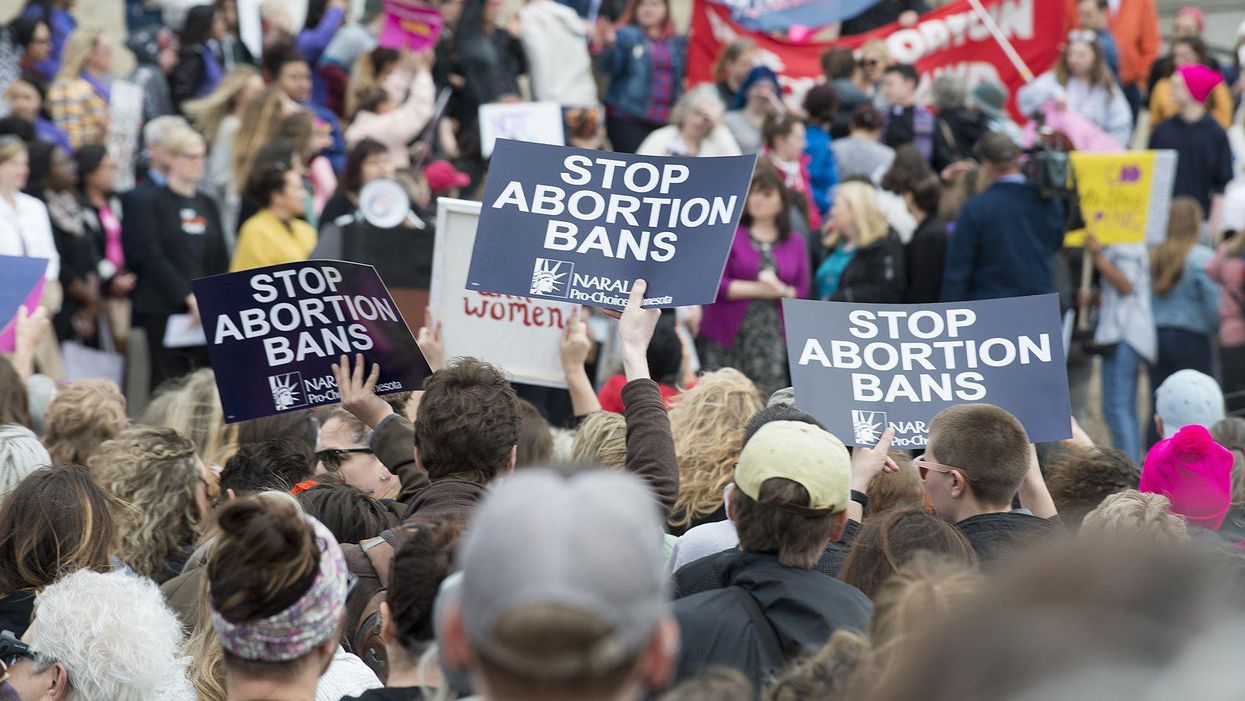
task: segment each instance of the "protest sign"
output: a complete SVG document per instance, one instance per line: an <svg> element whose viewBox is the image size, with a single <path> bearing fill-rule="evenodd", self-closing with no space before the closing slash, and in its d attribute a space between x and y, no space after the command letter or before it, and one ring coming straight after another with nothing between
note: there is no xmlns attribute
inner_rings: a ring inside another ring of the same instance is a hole
<svg viewBox="0 0 1245 701"><path fill-rule="evenodd" d="M1086 153L1075 151L1069 155L1075 175L1085 228L1067 232L1064 246L1083 247L1086 234L1091 232L1103 245L1146 242L1156 245L1165 239L1170 202L1172 197L1178 153L1168 150L1149 150L1112 153Z"/></svg>
<svg viewBox="0 0 1245 701"><path fill-rule="evenodd" d="M253 58L258 59L262 57L263 41L263 36L260 6L262 0L236 0L236 9L238 20L238 28L239 38Z"/></svg>
<svg viewBox="0 0 1245 701"><path fill-rule="evenodd" d="M120 191L131 189L134 185L134 156L138 151L139 139L143 121L144 90L135 83L122 80L113 80L110 87L109 120L107 135L107 151L117 167L115 190Z"/></svg>
<svg viewBox="0 0 1245 701"><path fill-rule="evenodd" d="M688 52L688 76L690 84L714 81L712 66L726 44L736 39L748 39L757 46L757 60L778 72L785 91L798 101L808 89L823 79L820 57L829 48L859 49L866 41L884 39L893 62L915 65L920 75L917 99L928 104L933 80L947 72L963 77L970 88L983 79L998 81L1008 88L1013 116L1021 117L1014 107L1014 95L1025 79L966 0L959 0L922 15L916 26L904 28L891 24L868 33L827 41L793 41L760 31L750 30L732 19L730 9L706 0L694 0ZM1052 67L1058 59L1066 28L1063 3L1028 0L981 0L984 7L1033 74L1038 75Z"/></svg>
<svg viewBox="0 0 1245 701"><path fill-rule="evenodd" d="M561 388L566 387L558 350L559 338L565 325L579 309L578 305L519 296L477 292L465 288L481 207L479 202L442 198L438 200L436 237L430 298L431 313L443 327L445 357L473 356L502 367L515 382Z"/></svg>
<svg viewBox="0 0 1245 701"><path fill-rule="evenodd" d="M991 403L1016 415L1034 442L1065 439L1070 436L1070 404L1057 294L927 305L891 305L783 300L789 361L797 406L820 420L832 433L855 445L873 445L888 426L895 430L894 449L923 448L930 420L944 408L963 403Z"/></svg>
<svg viewBox="0 0 1245 701"><path fill-rule="evenodd" d="M398 49L407 48L413 51L418 51L434 47L442 29L444 21L441 13L438 9L410 0L385 0L384 4L385 16L378 42L381 47Z"/></svg>
<svg viewBox="0 0 1245 701"><path fill-rule="evenodd" d="M16 256L0 256L0 279L6 281L0 287L0 347L0 351L11 352L15 350L15 319L20 306L24 305L32 313L41 299L48 263L48 259Z"/></svg>
<svg viewBox="0 0 1245 701"><path fill-rule="evenodd" d="M373 363L380 363L382 371L376 390L378 395L419 389L431 371L393 300L373 266L337 261L318 260L284 264L197 279L192 282L227 423L339 402L339 395L330 366L343 355L363 354L369 371Z"/></svg>
<svg viewBox="0 0 1245 701"><path fill-rule="evenodd" d="M496 103L481 105L479 109L480 134L482 154L486 158L491 157L498 139L510 139L548 145L565 145L562 106L554 102L516 102L512 103Z"/></svg>
<svg viewBox="0 0 1245 701"><path fill-rule="evenodd" d="M471 290L572 302L589 306L623 309L633 281L642 277L649 285L645 306L673 307L715 302L726 259L745 203L755 157L675 158L630 155L502 140L490 164L482 210L467 281Z"/></svg>
<svg viewBox="0 0 1245 701"><path fill-rule="evenodd" d="M750 30L764 32L785 31L794 26L817 28L854 17L876 4L880 0L712 0L718 4L729 9L733 20Z"/></svg>

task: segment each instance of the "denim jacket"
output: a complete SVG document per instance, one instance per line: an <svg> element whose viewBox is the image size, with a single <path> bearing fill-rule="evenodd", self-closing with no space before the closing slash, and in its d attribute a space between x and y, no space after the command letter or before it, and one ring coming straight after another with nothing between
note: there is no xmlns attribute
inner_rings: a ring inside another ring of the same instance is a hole
<svg viewBox="0 0 1245 701"><path fill-rule="evenodd" d="M653 68L643 31L637 25L629 25L617 31L615 44L610 50L603 52L600 59L602 72L610 76L609 87L604 101L608 106L634 117L643 118L649 105L653 80ZM668 39L672 60L675 100L681 95L686 69L687 45L685 36L673 35Z"/></svg>

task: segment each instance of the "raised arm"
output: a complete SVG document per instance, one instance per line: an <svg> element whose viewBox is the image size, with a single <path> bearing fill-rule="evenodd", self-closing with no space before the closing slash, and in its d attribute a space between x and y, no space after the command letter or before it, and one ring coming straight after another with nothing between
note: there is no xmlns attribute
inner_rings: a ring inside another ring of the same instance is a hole
<svg viewBox="0 0 1245 701"><path fill-rule="evenodd" d="M662 507L663 517L668 515L677 497L679 474L671 428L666 408L657 385L649 376L647 349L661 314L660 309L644 309L640 305L647 288L645 280L637 280L632 288L628 303L619 323L619 335L622 346L624 370L628 382L622 390L626 428L626 470L644 479Z"/></svg>

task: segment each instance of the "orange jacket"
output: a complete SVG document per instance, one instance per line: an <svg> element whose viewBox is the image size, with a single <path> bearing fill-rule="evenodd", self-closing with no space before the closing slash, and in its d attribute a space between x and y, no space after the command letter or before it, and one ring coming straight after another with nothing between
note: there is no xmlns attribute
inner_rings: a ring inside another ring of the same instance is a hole
<svg viewBox="0 0 1245 701"><path fill-rule="evenodd" d="M1158 56L1162 41L1159 26L1155 0L1121 0L1118 11L1110 14L1108 20L1108 29L1116 41L1120 59L1120 78L1123 85L1145 85L1151 66ZM1076 28L1079 24L1075 0L1067 0L1067 15L1069 28Z"/></svg>

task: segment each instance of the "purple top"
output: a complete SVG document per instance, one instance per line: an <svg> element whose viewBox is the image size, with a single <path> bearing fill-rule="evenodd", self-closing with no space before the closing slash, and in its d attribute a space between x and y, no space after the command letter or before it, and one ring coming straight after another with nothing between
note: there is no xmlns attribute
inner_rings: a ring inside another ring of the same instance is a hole
<svg viewBox="0 0 1245 701"><path fill-rule="evenodd" d="M719 286L717 302L704 307L700 330L702 335L727 347L733 347L738 330L745 316L748 306L753 300L727 300L727 291L732 280L756 281L760 271L761 253L752 243L748 229L741 226L737 230ZM798 298L808 297L810 281L810 265L804 237L793 231L785 241L775 244L772 251L778 276L783 282L796 288ZM782 312L779 304L780 319Z"/></svg>

